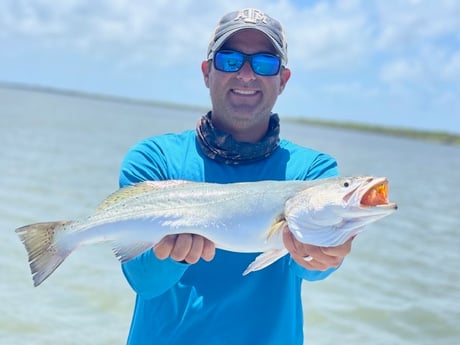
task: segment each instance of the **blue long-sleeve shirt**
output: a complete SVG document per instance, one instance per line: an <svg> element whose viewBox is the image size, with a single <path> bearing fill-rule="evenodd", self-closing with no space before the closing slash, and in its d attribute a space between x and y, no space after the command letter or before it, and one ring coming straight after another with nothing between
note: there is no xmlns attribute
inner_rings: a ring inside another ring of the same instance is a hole
<svg viewBox="0 0 460 345"><path fill-rule="evenodd" d="M301 298L301 280L318 280L326 278L334 269L323 271L311 271L301 267L287 255L265 269L242 277L242 272L259 253L235 253L217 249L215 257L211 262L200 261L193 265L177 262L171 259L158 260L150 249L122 266L126 279L137 294L135 308L128 341L129 345L158 344L226 345L263 344L303 344L303 316ZM309 180L337 176L337 162L328 155L282 140L278 149L269 157L256 163L237 165L226 165L207 158L202 152L196 140L195 130L178 134L168 134L144 140L133 147L123 161L120 174L120 187L144 180L162 180L179 179L223 183L269 180Z"/></svg>

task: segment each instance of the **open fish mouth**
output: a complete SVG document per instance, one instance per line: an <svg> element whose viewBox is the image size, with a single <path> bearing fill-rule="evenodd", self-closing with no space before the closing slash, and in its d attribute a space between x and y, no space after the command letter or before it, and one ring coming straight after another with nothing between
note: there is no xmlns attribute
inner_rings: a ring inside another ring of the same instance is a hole
<svg viewBox="0 0 460 345"><path fill-rule="evenodd" d="M367 183L361 191L358 191L359 194L363 193L360 199L360 207L367 207L384 206L389 207L396 208L396 204L389 201L389 191L388 180L385 178L376 178L378 179L373 179Z"/></svg>

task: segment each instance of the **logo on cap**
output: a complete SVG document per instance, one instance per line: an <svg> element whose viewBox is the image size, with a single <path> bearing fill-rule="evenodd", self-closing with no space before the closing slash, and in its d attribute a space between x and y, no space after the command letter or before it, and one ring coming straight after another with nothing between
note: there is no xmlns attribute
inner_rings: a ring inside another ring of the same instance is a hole
<svg viewBox="0 0 460 345"><path fill-rule="evenodd" d="M265 23L263 24L268 24L268 19L266 15L262 12L259 10L251 8L247 9L244 9L239 11L235 19L235 21L241 20L247 23L251 23L256 24L260 22Z"/></svg>

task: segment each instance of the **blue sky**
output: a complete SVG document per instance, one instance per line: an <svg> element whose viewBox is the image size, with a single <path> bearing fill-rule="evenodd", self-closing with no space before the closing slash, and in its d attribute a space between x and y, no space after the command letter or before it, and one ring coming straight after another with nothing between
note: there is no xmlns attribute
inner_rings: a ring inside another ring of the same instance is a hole
<svg viewBox="0 0 460 345"><path fill-rule="evenodd" d="M315 0L204 1L190 0L1 0L0 5L0 81L24 83L150 100L168 101L209 107L208 91L203 84L200 68L212 30L220 17L231 10L250 6L259 8L281 21L286 29L289 47L289 66L293 76L274 109L282 116L301 116L331 120L360 122L390 126L460 133L460 0Z"/></svg>

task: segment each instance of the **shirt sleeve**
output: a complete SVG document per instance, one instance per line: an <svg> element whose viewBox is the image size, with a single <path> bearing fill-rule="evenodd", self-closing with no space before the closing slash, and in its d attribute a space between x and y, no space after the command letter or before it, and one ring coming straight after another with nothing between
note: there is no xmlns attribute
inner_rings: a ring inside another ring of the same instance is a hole
<svg viewBox="0 0 460 345"><path fill-rule="evenodd" d="M152 249L150 249L135 258L127 262L122 264L122 270L128 282L135 292L145 298L153 298L163 293L177 283L189 266L187 263L180 263L170 259L161 260L156 257ZM168 178L167 172L167 165L161 148L153 140L142 142L133 147L127 154L121 165L119 181L120 187L147 180L164 180Z"/></svg>
<svg viewBox="0 0 460 345"><path fill-rule="evenodd" d="M291 258L290 259L290 265L293 270L298 277L304 280L311 281L317 281L326 279L330 275L338 269L336 268L331 268L324 271L314 270L309 270L303 267L298 264Z"/></svg>
<svg viewBox="0 0 460 345"><path fill-rule="evenodd" d="M153 250L148 250L134 259L122 264L122 270L128 282L136 293L146 299L153 298L162 294L168 290L177 283L187 269L189 265L185 263L181 263L171 259L159 260L155 255Z"/></svg>
<svg viewBox="0 0 460 345"><path fill-rule="evenodd" d="M324 178L335 177L339 174L336 160L327 154L319 153L313 161L309 169L308 168L307 180L311 180Z"/></svg>
<svg viewBox="0 0 460 345"><path fill-rule="evenodd" d="M167 163L163 152L160 146L152 139L141 142L136 145L128 152L123 161L120 169L119 184L120 187L147 180L164 180L168 179L167 168Z"/></svg>

